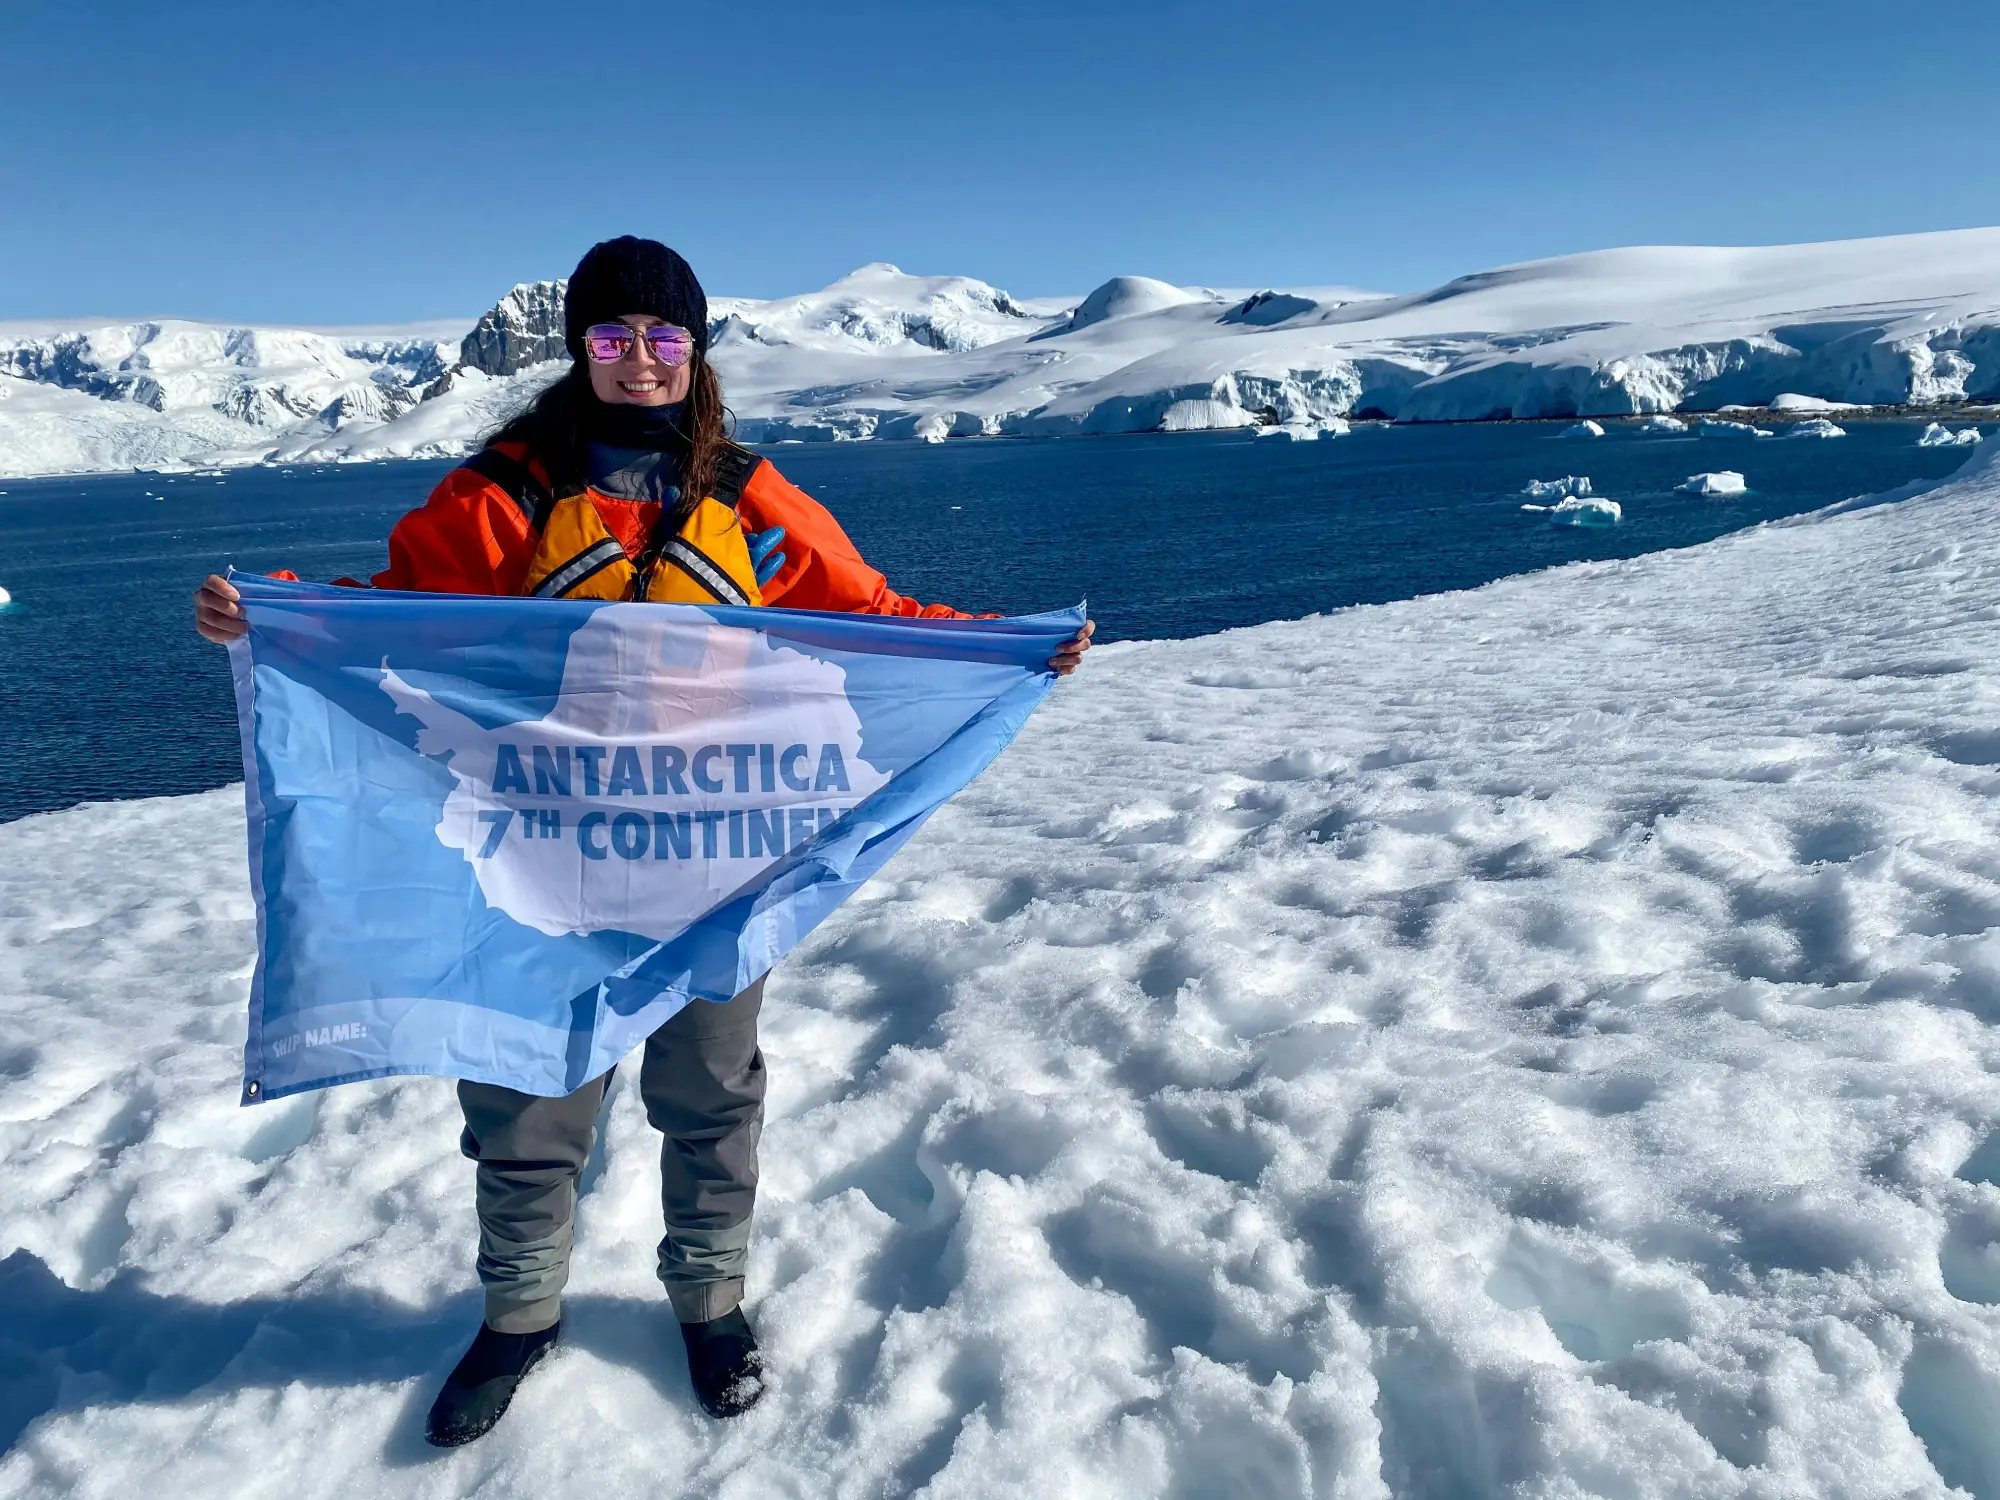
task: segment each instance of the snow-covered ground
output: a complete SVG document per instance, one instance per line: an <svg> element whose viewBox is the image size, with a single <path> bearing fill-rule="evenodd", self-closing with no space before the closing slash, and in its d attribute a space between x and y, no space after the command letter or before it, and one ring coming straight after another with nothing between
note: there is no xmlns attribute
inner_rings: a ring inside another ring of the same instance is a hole
<svg viewBox="0 0 2000 1500"><path fill-rule="evenodd" d="M1589 418L1751 405L1802 415L1876 404L1938 404L2000 396L2000 228L1808 245L1742 249L1655 247L1595 252L1480 272L1415 295L1388 297L1338 287L1247 292L1178 287L1140 276L1116 276L1083 298L1020 299L966 276L911 276L888 264L867 265L819 292L773 300L712 299L712 347L744 439L756 442L1214 429L1282 423L1293 436L1340 431L1346 417L1457 421L1499 416ZM517 286L455 348L433 327L338 334L152 323L60 332L0 325L0 475L258 461L358 460L460 453L559 370L561 282Z"/></svg>
<svg viewBox="0 0 2000 1500"><path fill-rule="evenodd" d="M1958 479L1912 499L1769 526L1688 550L1507 580L1479 590L1178 642L1104 647L995 765L773 978L765 1028L774 1086L750 1300L776 1371L773 1397L740 1424L700 1418L652 1275L656 1148L628 1079L615 1085L603 1158L586 1174L566 1343L489 1439L447 1456L421 1445L422 1410L474 1323L472 1188L449 1084L409 1079L236 1108L252 925L237 793L87 807L0 828L0 1414L0 1496L579 1496L1901 1496L2000 1490L2000 947L2000 445L1981 444Z"/></svg>

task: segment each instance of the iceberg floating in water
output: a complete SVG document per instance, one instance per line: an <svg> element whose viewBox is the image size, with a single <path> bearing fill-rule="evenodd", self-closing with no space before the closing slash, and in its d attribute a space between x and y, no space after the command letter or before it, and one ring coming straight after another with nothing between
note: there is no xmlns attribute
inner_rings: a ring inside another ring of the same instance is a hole
<svg viewBox="0 0 2000 1500"><path fill-rule="evenodd" d="M4 587L0 587L0 607L4 607L11 603L11 595Z"/></svg>
<svg viewBox="0 0 2000 1500"><path fill-rule="evenodd" d="M1595 527L1616 525L1622 521L1622 507L1617 501L1600 497L1572 497L1563 500L1548 512L1549 524L1560 526Z"/></svg>
<svg viewBox="0 0 2000 1500"><path fill-rule="evenodd" d="M1785 436L1793 438L1837 438L1846 436L1845 430L1827 419L1817 418L1795 424Z"/></svg>
<svg viewBox="0 0 2000 1500"><path fill-rule="evenodd" d="M1684 433L1689 429L1687 423L1675 417L1659 414L1655 414L1647 417L1638 424L1639 430L1649 432L1661 432Z"/></svg>
<svg viewBox="0 0 2000 1500"><path fill-rule="evenodd" d="M1293 441L1313 441L1325 436L1340 436L1350 431L1350 424L1342 419L1335 418L1320 422L1289 422L1252 428L1252 436L1260 439L1271 438Z"/></svg>
<svg viewBox="0 0 2000 1500"><path fill-rule="evenodd" d="M1927 425L1917 441L1918 447L1933 447L1970 446L1981 441L1981 431L1976 427L1953 430L1934 422Z"/></svg>
<svg viewBox="0 0 2000 1500"><path fill-rule="evenodd" d="M1732 470L1690 475L1686 482L1676 487L1678 492L1698 495L1712 498L1738 496L1747 493L1746 477Z"/></svg>
<svg viewBox="0 0 2000 1500"><path fill-rule="evenodd" d="M1766 438L1774 435L1767 429L1736 421L1711 418L1702 418L1697 425L1698 435L1705 437L1743 437Z"/></svg>
<svg viewBox="0 0 2000 1500"><path fill-rule="evenodd" d="M1559 479L1546 481L1531 480L1522 493L1538 499L1556 499L1587 496L1591 494L1591 480L1586 476L1565 476Z"/></svg>
<svg viewBox="0 0 2000 1500"><path fill-rule="evenodd" d="M1583 420L1564 430L1561 435L1565 437L1601 437L1605 435L1605 429L1598 423L1592 420Z"/></svg>

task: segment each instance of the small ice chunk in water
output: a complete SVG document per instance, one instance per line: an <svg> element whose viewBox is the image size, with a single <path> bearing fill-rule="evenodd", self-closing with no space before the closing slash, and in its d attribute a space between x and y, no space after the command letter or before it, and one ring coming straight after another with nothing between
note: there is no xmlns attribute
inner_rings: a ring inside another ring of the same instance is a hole
<svg viewBox="0 0 2000 1500"><path fill-rule="evenodd" d="M1824 418L1816 418L1793 425L1786 436L1794 438L1834 438L1843 437L1847 434L1844 429Z"/></svg>
<svg viewBox="0 0 2000 1500"><path fill-rule="evenodd" d="M0 608L8 605L11 601L11 595L4 587L0 587Z"/></svg>
<svg viewBox="0 0 2000 1500"><path fill-rule="evenodd" d="M1292 441L1315 441L1324 436L1341 436L1351 430L1348 422L1338 417L1317 421L1291 422L1253 427L1250 431L1254 438L1276 438Z"/></svg>
<svg viewBox="0 0 2000 1500"><path fill-rule="evenodd" d="M1970 446L1981 441L1981 431L1976 427L1953 430L1934 422L1927 425L1917 441L1918 447L1933 447Z"/></svg>
<svg viewBox="0 0 2000 1500"><path fill-rule="evenodd" d="M1705 437L1748 437L1763 438L1773 436L1769 430L1741 422L1704 417L1698 424L1698 435Z"/></svg>
<svg viewBox="0 0 2000 1500"><path fill-rule="evenodd" d="M1587 496L1591 493L1591 480L1586 476L1565 476L1559 479L1546 481L1532 479L1522 492L1536 499L1556 499Z"/></svg>
<svg viewBox="0 0 2000 1500"><path fill-rule="evenodd" d="M1615 525L1622 521L1622 508L1617 501L1599 497L1571 497L1563 500L1548 512L1550 525L1591 527Z"/></svg>
<svg viewBox="0 0 2000 1500"><path fill-rule="evenodd" d="M1747 492L1745 476L1732 470L1692 475L1682 484L1676 487L1678 492L1711 497L1739 496Z"/></svg>
<svg viewBox="0 0 2000 1500"><path fill-rule="evenodd" d="M1675 417L1661 414L1647 416L1639 425L1639 430L1649 432L1660 432L1683 433L1688 430L1687 423Z"/></svg>
<svg viewBox="0 0 2000 1500"><path fill-rule="evenodd" d="M1561 435L1565 437L1601 437L1605 435L1605 429L1598 423L1592 420L1583 420L1564 430Z"/></svg>

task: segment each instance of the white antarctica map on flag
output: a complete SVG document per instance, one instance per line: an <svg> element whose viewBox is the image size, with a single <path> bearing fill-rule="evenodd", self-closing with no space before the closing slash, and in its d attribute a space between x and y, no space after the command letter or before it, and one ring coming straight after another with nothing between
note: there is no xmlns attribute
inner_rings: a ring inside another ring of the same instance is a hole
<svg viewBox="0 0 2000 1500"><path fill-rule="evenodd" d="M611 1067L684 1005L726 1000L767 971L885 864L939 807L1002 751L1055 682L1047 660L1082 623L1081 608L1010 619L909 619L750 608L428 595L235 577L250 629L231 649L244 751L247 845L259 921L242 1090L246 1104L360 1079L418 1072L561 1096Z"/></svg>
<svg viewBox="0 0 2000 1500"><path fill-rule="evenodd" d="M847 698L842 667L773 642L761 632L633 605L608 605L572 635L555 709L543 720L487 730L403 680L385 660L382 686L399 708L419 721L418 750L445 760L456 785L444 804L437 837L465 856L489 905L544 934L628 931L668 939L890 779L861 757L861 724Z"/></svg>

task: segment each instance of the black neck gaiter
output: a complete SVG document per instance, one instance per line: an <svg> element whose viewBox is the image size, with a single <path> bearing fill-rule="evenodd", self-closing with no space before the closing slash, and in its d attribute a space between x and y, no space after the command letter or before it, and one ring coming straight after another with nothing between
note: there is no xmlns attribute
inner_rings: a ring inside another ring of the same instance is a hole
<svg viewBox="0 0 2000 1500"><path fill-rule="evenodd" d="M584 421L590 440L618 448L657 451L684 450L688 444L681 427L687 402L652 407L592 400L584 405Z"/></svg>

